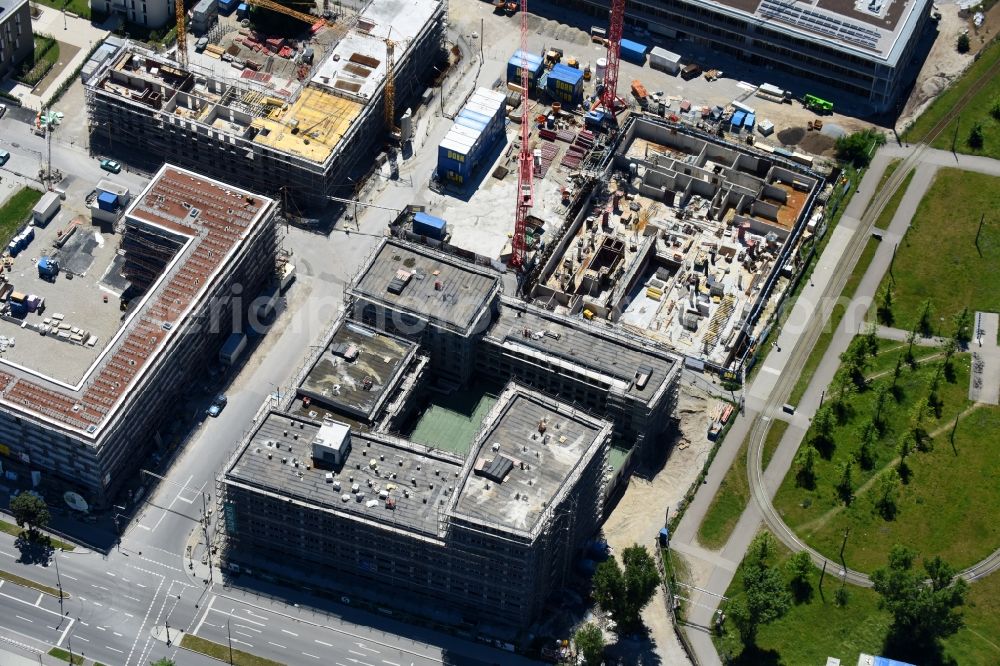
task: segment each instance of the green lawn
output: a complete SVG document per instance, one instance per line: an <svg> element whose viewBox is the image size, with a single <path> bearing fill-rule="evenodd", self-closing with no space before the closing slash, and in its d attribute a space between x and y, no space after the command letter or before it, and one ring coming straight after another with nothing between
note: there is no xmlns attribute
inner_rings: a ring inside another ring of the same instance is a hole
<svg viewBox="0 0 1000 666"><path fill-rule="evenodd" d="M37 190L25 187L13 195L0 209L0 244L5 247L21 225L31 216L32 210L43 194Z"/></svg>
<svg viewBox="0 0 1000 666"><path fill-rule="evenodd" d="M1000 97L1000 77L993 76L982 89L971 98L959 116L951 121L930 144L936 148L951 150L953 141L958 152L984 155L1000 159L1000 122L989 114L992 101ZM956 105L959 101L988 71L1000 58L1000 42L994 41L981 55L964 76L940 95L903 135L904 140L912 142L923 142L929 133ZM967 143L969 131L975 122L982 122L985 138L983 149L975 151ZM956 123L958 127L956 140Z"/></svg>
<svg viewBox="0 0 1000 666"><path fill-rule="evenodd" d="M761 629L758 638L759 651L740 657L742 646L731 623L726 622L724 635L712 637L721 656L732 655L735 659L730 663L751 666L774 664L797 666L808 664L823 664L828 656L838 657L845 666L856 664L860 653L881 654L884 641L891 620L889 614L878 608L878 595L871 589L848 586L849 600L845 608L833 604L833 595L840 582L828 571L824 581L822 596L818 591L819 570L813 576L814 595L807 602L794 605L785 617ZM994 574L971 585L963 613L966 627L944 642L945 658L961 666L995 666L1000 660L1000 574ZM738 570L726 593L727 597L734 598L742 594L742 577ZM783 565L790 553L779 542L776 563Z"/></svg>
<svg viewBox="0 0 1000 666"><path fill-rule="evenodd" d="M698 535L699 543L706 548L717 549L725 545L740 516L750 500L747 475L747 461L748 435L741 444L732 465L727 472L699 528ZM762 462L765 469L788 426L787 421L775 420L771 424L766 437L762 453Z"/></svg>
<svg viewBox="0 0 1000 666"><path fill-rule="evenodd" d="M54 38L44 35L36 34L34 38L35 42L35 49L32 57L24 62L21 67L20 72L16 78L28 86L34 86L39 83L58 61L60 52L59 44Z"/></svg>
<svg viewBox="0 0 1000 666"><path fill-rule="evenodd" d="M1000 461L990 444L1000 440L1000 408L983 406L965 415L958 423L954 451L948 438L955 416L972 406L967 399L970 359L966 353L954 357L954 383L942 382L939 392L944 404L940 420L931 413L924 426L934 439L931 452L913 452L907 460L913 478L898 490L898 515L888 522L875 511L876 482L864 485L882 470L896 463L898 441L907 427L913 401L926 399L926 385L940 363L936 360L919 364L915 370L905 369L898 385L904 390L899 404L890 401L887 430L876 448L873 470L864 470L856 463L853 469L854 501L846 508L836 494L840 465L857 456L860 426L871 416L873 389L847 397L849 417L832 431L835 447L829 460L817 457L815 490L798 486L794 467L786 477L773 502L787 524L809 544L833 559L838 559L846 529L850 529L844 556L848 567L869 572L884 562L885 555L893 544L900 543L913 547L924 556L940 555L959 569L971 565L1000 546L1000 525L995 521L996 507L1000 507ZM895 358L905 352L906 345L891 343L891 350L881 353L872 371L895 366ZM876 381L891 384L891 374ZM812 436L811 430L802 444L807 447ZM975 507L991 507L977 511Z"/></svg>
<svg viewBox="0 0 1000 666"><path fill-rule="evenodd" d="M181 647L205 654L216 659L229 663L230 659L230 650L228 646L209 641L191 634L186 634L181 641ZM232 663L237 666L284 666L282 663L254 655L234 648L231 652L232 656Z"/></svg>
<svg viewBox="0 0 1000 666"><path fill-rule="evenodd" d="M0 532L4 532L16 537L22 532L22 529L15 524L0 520ZM65 551L72 551L75 549L75 545L52 537L50 537L50 543L55 548L59 548Z"/></svg>
<svg viewBox="0 0 1000 666"><path fill-rule="evenodd" d="M930 299L934 310L932 320L933 328L946 335L953 334L951 317L967 305L971 310L1000 311L1000 219L995 214L1000 208L1000 178L953 169L941 169L918 208L908 232L899 245L890 275L884 277L883 284L890 281L894 284L894 301L892 312L895 326L908 329L915 322L923 299ZM981 216L984 212L986 216L977 250L975 239Z"/></svg>
<svg viewBox="0 0 1000 666"><path fill-rule="evenodd" d="M797 404L806 390L825 354L835 332L839 326L846 311L845 303L854 297L856 291L870 264L879 245L879 241L873 238L869 238L854 270L846 282L840 298L834 306L826 325L823 329L803 367L788 399L789 404Z"/></svg>
<svg viewBox="0 0 1000 666"><path fill-rule="evenodd" d="M87 19L91 19L91 13L89 0L36 0L40 4L60 10L64 8L68 11L81 17Z"/></svg>
<svg viewBox="0 0 1000 666"><path fill-rule="evenodd" d="M733 657L731 663L749 666L776 664L799 666L810 664L823 664L829 656L840 658L844 666L856 664L860 653L880 654L885 635L889 627L890 618L887 613L878 609L878 595L872 590L849 586L849 603L842 608L832 602L839 582L829 571L825 577L821 595L818 586L820 572L816 569L812 580L813 594L808 601L794 605L787 615L778 621L761 628L757 640L758 652L741 655L742 646L737 633L731 622L726 621L724 634L712 636L720 655ZM725 595L731 599L742 596L742 574L737 571ZM782 567L791 553L778 542L778 555L774 563Z"/></svg>
<svg viewBox="0 0 1000 666"><path fill-rule="evenodd" d="M84 663L84 658L80 654L74 653L71 655L69 651L57 647L53 647L48 651L48 655L69 663L72 658L72 664L76 665L80 665Z"/></svg>
<svg viewBox="0 0 1000 666"><path fill-rule="evenodd" d="M889 200L874 224L875 228L884 230L888 228L915 174L915 170L911 170L906 176L894 194Z"/></svg>

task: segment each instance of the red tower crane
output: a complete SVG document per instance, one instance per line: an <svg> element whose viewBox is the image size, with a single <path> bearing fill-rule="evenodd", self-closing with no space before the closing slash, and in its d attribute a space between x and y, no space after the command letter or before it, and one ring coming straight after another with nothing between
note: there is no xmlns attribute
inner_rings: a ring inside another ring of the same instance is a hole
<svg viewBox="0 0 1000 666"><path fill-rule="evenodd" d="M529 211L533 204L533 157L530 147L530 131L529 96L531 81L530 66L526 58L528 27L527 0L520 0L521 26L521 43L520 47L522 55L521 70L521 86L523 90L523 98L521 118L521 142L519 155L517 197L514 231L512 241L512 253L508 264L515 269L523 268L526 258L526 219Z"/></svg>
<svg viewBox="0 0 1000 666"><path fill-rule="evenodd" d="M607 44L607 65L605 70L604 85L600 100L601 106L614 117L615 113L618 100L617 90L620 55L620 45L623 34L624 20L624 15L626 0L612 0L609 30Z"/></svg>

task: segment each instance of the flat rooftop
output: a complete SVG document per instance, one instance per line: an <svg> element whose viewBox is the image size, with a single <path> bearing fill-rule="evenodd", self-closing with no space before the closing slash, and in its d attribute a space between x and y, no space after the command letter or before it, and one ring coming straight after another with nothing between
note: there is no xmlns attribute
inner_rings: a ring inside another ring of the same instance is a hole
<svg viewBox="0 0 1000 666"><path fill-rule="evenodd" d="M387 238L379 246L355 278L350 290L352 294L391 309L408 313L420 318L468 332L486 310L489 303L500 288L499 275L493 270L475 265L453 256L420 245L405 243Z"/></svg>
<svg viewBox="0 0 1000 666"><path fill-rule="evenodd" d="M606 324L599 325L551 313L504 296L499 314L487 333L487 338L521 356L534 357L553 371L563 370L581 375L589 381L618 389L634 398L649 403L667 380L677 361L665 351L652 351L650 342L626 335Z"/></svg>
<svg viewBox="0 0 1000 666"><path fill-rule="evenodd" d="M926 11L929 0L695 0L692 4L720 7L731 12L752 17L769 28L810 35L817 39L867 55L892 60L898 57L913 30L921 12Z"/></svg>
<svg viewBox="0 0 1000 666"><path fill-rule="evenodd" d="M383 333L357 323L344 321L339 327L297 390L298 396L310 398L310 407L317 405L339 411L356 418L371 420L378 408L390 395L416 351L416 345L405 339Z"/></svg>
<svg viewBox="0 0 1000 666"><path fill-rule="evenodd" d="M266 106L266 115L254 119L250 125L257 131L254 142L303 157L317 163L323 163L346 135L351 126L361 113L363 106L357 102L334 95L318 88L310 87L304 89L292 103L285 106L270 105Z"/></svg>
<svg viewBox="0 0 1000 666"><path fill-rule="evenodd" d="M311 506L388 528L403 528L436 538L444 535L444 512L450 495L457 484L462 465L461 458L415 444L351 431L351 450L342 469L335 470L323 465L315 467L312 460L312 444L320 428L320 423L271 411L261 422L226 473L227 480L260 490L299 500ZM354 484L363 495L360 502L352 491ZM384 490L388 494L384 500L379 496ZM327 473L333 473L333 479L328 482ZM391 499L392 509L385 499Z"/></svg>
<svg viewBox="0 0 1000 666"><path fill-rule="evenodd" d="M394 58L398 64L405 57L411 41L418 36L440 7L440 0L373 0L358 17L355 25L332 51L332 55L317 66L311 79L314 85L325 87L365 104L376 95L384 82L386 74L387 48L386 39L391 39L395 43Z"/></svg>
<svg viewBox="0 0 1000 666"><path fill-rule="evenodd" d="M457 517L469 519L494 529L498 528L529 534L534 533L546 512L555 508L563 495L573 487L574 478L609 440L612 424L573 410L567 406L515 385L506 390L484 423L482 435L464 467L460 485L449 512Z"/></svg>
<svg viewBox="0 0 1000 666"><path fill-rule="evenodd" d="M259 225L271 220L276 203L270 199L171 165L164 165L125 212L128 223L156 229L181 241L181 247L137 304L133 303L120 327L75 385L46 375L40 369L0 358L0 404L38 418L49 424L73 430L79 435L96 439L129 397L147 370L155 363L203 295L212 287L248 235ZM55 307L43 316L55 318ZM67 278L60 274L57 285ZM102 310L103 303L92 309Z"/></svg>

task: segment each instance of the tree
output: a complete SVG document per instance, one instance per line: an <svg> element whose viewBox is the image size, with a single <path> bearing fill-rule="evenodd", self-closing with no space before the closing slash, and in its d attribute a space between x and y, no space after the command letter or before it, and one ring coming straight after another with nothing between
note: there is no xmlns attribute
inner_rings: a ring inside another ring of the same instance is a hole
<svg viewBox="0 0 1000 666"><path fill-rule="evenodd" d="M898 472L891 468L879 476L878 487L878 495L875 503L875 507L879 514L886 520L893 520L896 515L898 509L896 501L896 496L898 489L900 480Z"/></svg>
<svg viewBox="0 0 1000 666"><path fill-rule="evenodd" d="M971 48L971 44L970 39L967 33L963 33L959 35L956 44L956 48L959 53L964 54L968 52Z"/></svg>
<svg viewBox="0 0 1000 666"><path fill-rule="evenodd" d="M913 347L917 337L918 337L918 330L919 322L907 333L906 341L908 346L905 355L905 359L912 367L916 367L916 361L913 352Z"/></svg>
<svg viewBox="0 0 1000 666"><path fill-rule="evenodd" d="M897 544L891 549L887 566L875 570L871 577L875 591L880 595L880 607L888 610L892 617L889 642L902 652L901 656L921 655L921 663L928 663L928 656L939 649L939 641L956 633L965 624L960 610L965 601L968 585L963 579L955 577L954 569L938 557L924 561L924 574L913 570L916 552Z"/></svg>
<svg viewBox="0 0 1000 666"><path fill-rule="evenodd" d="M893 372L893 378L891 388L893 395L898 398L901 397L897 395L897 384L902 374L903 358L902 356L898 356Z"/></svg>
<svg viewBox="0 0 1000 666"><path fill-rule="evenodd" d="M929 298L921 302L916 329L922 337L930 337L933 333L932 322L933 306Z"/></svg>
<svg viewBox="0 0 1000 666"><path fill-rule="evenodd" d="M813 432L811 443L824 457L828 457L832 450L833 440L832 434L835 423L833 411L829 404L825 404L818 409L814 415L812 422L812 428Z"/></svg>
<svg viewBox="0 0 1000 666"><path fill-rule="evenodd" d="M842 585L836 589L834 599L835 604L839 607L843 607L847 605L849 601L849 594L845 584L842 583Z"/></svg>
<svg viewBox="0 0 1000 666"><path fill-rule="evenodd" d="M575 633L574 640L578 652L582 654L584 658L584 663L588 666L600 666L603 660L603 654L605 646L604 636L600 628L592 622L587 622Z"/></svg>
<svg viewBox="0 0 1000 666"><path fill-rule="evenodd" d="M754 645L759 627L781 618L787 613L791 606L791 596L780 571L769 564L770 555L773 551L773 538L768 532L762 532L754 540L741 566L743 577L743 595L739 596L729 604L728 614L736 626L744 645Z"/></svg>
<svg viewBox="0 0 1000 666"><path fill-rule="evenodd" d="M885 136L873 128L838 137L835 146L837 159L850 163L856 168L863 168L869 164L875 148L885 143Z"/></svg>
<svg viewBox="0 0 1000 666"><path fill-rule="evenodd" d="M972 317L968 307L966 307L954 316L953 320L955 327L955 331L953 337L958 346L963 346L969 343L972 338Z"/></svg>
<svg viewBox="0 0 1000 666"><path fill-rule="evenodd" d="M836 486L836 490L839 497L845 505L849 505L853 499L853 465L851 461L846 461L840 465L840 479Z"/></svg>
<svg viewBox="0 0 1000 666"><path fill-rule="evenodd" d="M991 104L990 111L990 115L996 120L1000 121L1000 94L993 99Z"/></svg>
<svg viewBox="0 0 1000 666"><path fill-rule="evenodd" d="M955 375L953 363L953 357L956 352L959 342L954 338L949 338L942 344L942 352L944 356L942 361L941 368L946 379L950 382L955 381Z"/></svg>
<svg viewBox="0 0 1000 666"><path fill-rule="evenodd" d="M900 439L899 450L900 461L897 467L897 472L902 483L905 484L909 482L911 471L906 460L912 451L911 442L911 435L907 433Z"/></svg>
<svg viewBox="0 0 1000 666"><path fill-rule="evenodd" d="M172 660L164 657L159 659L154 662L151 662L150 666L175 666L175 662Z"/></svg>
<svg viewBox="0 0 1000 666"><path fill-rule="evenodd" d="M636 544L622 551L623 569L613 557L598 565L593 578L594 596L601 608L610 614L620 631L628 631L641 627L641 611L651 600L660 582L660 576L653 559L644 546Z"/></svg>
<svg viewBox="0 0 1000 666"><path fill-rule="evenodd" d="M813 573L813 565L808 552L804 551L800 551L791 556L785 563L785 568L786 574L789 578L789 585L797 601L803 601L808 600L812 592L811 581Z"/></svg>
<svg viewBox="0 0 1000 666"><path fill-rule="evenodd" d="M23 528L27 526L28 531L34 533L39 529L47 526L51 517L46 504L41 498L30 492L21 492L10 503L10 509L18 526Z"/></svg>
<svg viewBox="0 0 1000 666"><path fill-rule="evenodd" d="M890 387L881 382L875 389L872 422L879 433L884 432L886 425L885 414L885 410L891 391Z"/></svg>
<svg viewBox="0 0 1000 666"><path fill-rule="evenodd" d="M892 309L894 296L892 288L887 282L880 290L877 297L877 315L879 320L887 326L891 326L894 320L894 317Z"/></svg>
<svg viewBox="0 0 1000 666"><path fill-rule="evenodd" d="M984 144L984 135L983 126L980 121L976 121L971 128L967 140L969 147L978 150L982 148Z"/></svg>
<svg viewBox="0 0 1000 666"><path fill-rule="evenodd" d="M851 380L859 390L863 389L866 384L866 379L864 373L869 363L869 349L867 341L864 337L855 337L846 350L842 353L840 358L842 362L843 371L847 373ZM877 351L877 339L875 343Z"/></svg>
<svg viewBox="0 0 1000 666"><path fill-rule="evenodd" d="M798 466L796 474L796 483L801 487L811 490L815 488L816 477L815 470L815 464L816 450L811 446L805 446L800 449L796 456L795 461Z"/></svg>
<svg viewBox="0 0 1000 666"><path fill-rule="evenodd" d="M868 421L862 427L859 434L860 446L856 457L860 467L865 470L870 470L874 466L875 458L875 449L879 439L879 433L874 421Z"/></svg>
<svg viewBox="0 0 1000 666"><path fill-rule="evenodd" d="M930 450L930 437L925 428L924 422L926 417L927 401L916 400L911 408L909 426L908 430L912 442L918 450L925 451Z"/></svg>

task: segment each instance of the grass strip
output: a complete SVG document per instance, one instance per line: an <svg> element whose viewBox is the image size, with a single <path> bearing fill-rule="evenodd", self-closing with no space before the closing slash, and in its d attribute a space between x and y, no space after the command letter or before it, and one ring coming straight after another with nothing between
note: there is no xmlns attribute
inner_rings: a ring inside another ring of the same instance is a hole
<svg viewBox="0 0 1000 666"><path fill-rule="evenodd" d="M881 190L892 175L902 162L902 158L893 158L887 165L881 177L878 185L875 191L877 192ZM865 212L867 213L868 209L870 209L875 197L872 197L867 204Z"/></svg>
<svg viewBox="0 0 1000 666"><path fill-rule="evenodd" d="M48 655L66 662L70 662L75 665L82 665L84 662L84 658L80 655L74 654L72 655L67 651L57 647L53 647L48 651Z"/></svg>
<svg viewBox="0 0 1000 666"><path fill-rule="evenodd" d="M911 170L905 177L903 182L890 199L875 222L874 227L879 229L886 230L889 226L915 174L915 170Z"/></svg>
<svg viewBox="0 0 1000 666"><path fill-rule="evenodd" d="M57 598L59 597L59 590L48 586L0 569L0 579L22 586L31 588ZM69 594L63 592L63 599L71 598Z"/></svg>
<svg viewBox="0 0 1000 666"><path fill-rule="evenodd" d="M21 225L32 214L32 210L43 195L40 191L25 187L13 195L0 209L0 243L5 247Z"/></svg>
<svg viewBox="0 0 1000 666"><path fill-rule="evenodd" d="M232 658L231 663L237 666L284 666L284 664L235 649L230 650L228 646L217 643L186 633L181 642L181 647L195 651L226 662L230 662L230 654Z"/></svg>
<svg viewBox="0 0 1000 666"><path fill-rule="evenodd" d="M0 520L0 531L16 537L20 535L23 530L15 524ZM68 552L75 550L75 545L71 543L63 541L49 536L50 543L54 548L58 548Z"/></svg>

